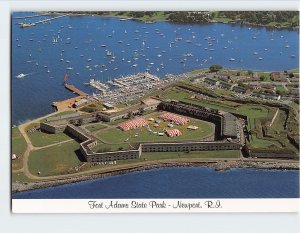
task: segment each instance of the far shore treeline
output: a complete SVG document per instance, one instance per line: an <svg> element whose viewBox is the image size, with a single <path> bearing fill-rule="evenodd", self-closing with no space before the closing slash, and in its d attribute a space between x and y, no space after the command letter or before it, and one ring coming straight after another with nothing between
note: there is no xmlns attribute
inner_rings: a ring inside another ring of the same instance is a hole
<svg viewBox="0 0 300 233"><path fill-rule="evenodd" d="M281 28L281 27L290 28L299 28L299 11L175 11L177 12L169 11L116 11L112 12L106 11L70 11L65 13L82 14L107 16L111 16L128 17L144 21L167 20L171 22L182 23L210 23L214 22L231 23L246 24L250 25L267 26Z"/></svg>

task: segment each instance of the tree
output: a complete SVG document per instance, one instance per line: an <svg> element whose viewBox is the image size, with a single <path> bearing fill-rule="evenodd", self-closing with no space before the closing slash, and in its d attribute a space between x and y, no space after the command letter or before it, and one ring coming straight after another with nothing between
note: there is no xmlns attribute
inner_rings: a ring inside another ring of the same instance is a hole
<svg viewBox="0 0 300 233"><path fill-rule="evenodd" d="M248 69L247 73L249 76L253 76L253 71L249 70Z"/></svg>
<svg viewBox="0 0 300 233"><path fill-rule="evenodd" d="M213 65L209 67L210 72L217 72L222 69L224 68L220 65L216 64Z"/></svg>
<svg viewBox="0 0 300 233"><path fill-rule="evenodd" d="M69 122L70 124L75 125L76 121L73 119L72 118Z"/></svg>
<svg viewBox="0 0 300 233"><path fill-rule="evenodd" d="M263 81L267 78L266 77L265 75L261 75L259 79L261 80L259 81Z"/></svg>
<svg viewBox="0 0 300 233"><path fill-rule="evenodd" d="M82 119L78 119L76 122L76 126L81 126L83 124L83 120Z"/></svg>
<svg viewBox="0 0 300 233"><path fill-rule="evenodd" d="M127 114L127 118L130 119L133 117L133 112L131 111L130 110Z"/></svg>
<svg viewBox="0 0 300 233"><path fill-rule="evenodd" d="M100 122L102 120L102 116L101 115L97 113L96 116L96 122Z"/></svg>
<svg viewBox="0 0 300 233"><path fill-rule="evenodd" d="M284 95L285 93L285 91L281 90L276 90L276 94L280 95Z"/></svg>
<svg viewBox="0 0 300 233"><path fill-rule="evenodd" d="M139 109L139 114L141 114L142 115L145 111L143 107L142 107L140 108Z"/></svg>

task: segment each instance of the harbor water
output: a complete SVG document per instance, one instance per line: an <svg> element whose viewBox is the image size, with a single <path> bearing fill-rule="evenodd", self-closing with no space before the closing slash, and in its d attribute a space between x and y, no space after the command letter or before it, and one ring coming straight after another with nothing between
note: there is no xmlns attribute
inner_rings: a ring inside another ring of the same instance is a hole
<svg viewBox="0 0 300 233"><path fill-rule="evenodd" d="M299 31L217 23L203 24L177 24L164 21L158 21L150 24L132 20L120 20L115 17L85 16L69 16L60 18L47 23L21 29L18 24L26 19L16 19L17 16L36 14L35 12L17 12L12 14L12 71L11 75L12 111L12 125L18 125L28 120L43 116L54 111L50 103L76 96L71 92L65 89L63 84L65 73L69 77L68 82L86 93L92 94L96 90L84 84L93 79L106 83L111 80L119 77L146 71L161 78L168 74L179 74L197 69L206 68L213 64L219 64L227 68L251 70L279 71L297 68L299 64ZM190 167L188 168L164 168L132 173L43 189L13 194L12 198L295 198L299 197L299 171L235 169L223 172L217 172L208 168ZM44 16L39 18L26 18L28 24L48 17Z"/></svg>
<svg viewBox="0 0 300 233"><path fill-rule="evenodd" d="M298 171L290 170L286 171L278 170L232 169L228 171L217 172L209 168L189 167L164 168L125 174L93 180L43 189L13 194L12 197L16 199L29 199L33 198L38 199L69 199L84 198L88 199L93 198L191 198L299 198L299 176Z"/></svg>
<svg viewBox="0 0 300 233"><path fill-rule="evenodd" d="M73 93L64 88L63 84L65 73L69 78L68 82L83 91L91 94L97 90L83 84L94 78L104 83L110 80L123 76L147 71L162 78L167 74L178 74L201 68L208 67L213 64L220 64L224 67L238 69L264 70L271 71L285 70L298 67L299 35L297 31L289 30L276 30L268 28L216 23L204 24L177 24L163 21L159 21L151 24L132 20L121 21L115 17L85 16L69 16L60 18L47 23L21 29L17 23L25 21L14 17L22 15L37 14L25 12L12 14L12 123L17 125L27 120L39 117L54 111L50 103L72 97ZM48 17L44 16L39 18L27 18L26 22L34 22ZM25 74L25 78L15 78L20 74Z"/></svg>

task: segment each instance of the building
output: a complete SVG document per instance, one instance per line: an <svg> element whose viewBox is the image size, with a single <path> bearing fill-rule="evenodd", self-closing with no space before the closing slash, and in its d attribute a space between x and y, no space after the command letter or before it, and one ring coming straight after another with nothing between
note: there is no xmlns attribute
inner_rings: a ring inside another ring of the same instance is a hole
<svg viewBox="0 0 300 233"><path fill-rule="evenodd" d="M260 93L252 93L251 96L264 99L269 100L277 100L277 101L281 99L281 96L276 94Z"/></svg>
<svg viewBox="0 0 300 233"><path fill-rule="evenodd" d="M93 149L97 144L97 139L92 136L89 132L75 125L79 122L82 124L86 124L92 122L96 122L103 117L100 113L87 114L79 116L73 116L66 118L49 121L40 123L41 130L50 133L55 133L64 132L80 141L80 150L87 162L102 162L132 159L137 159L141 157L142 152L161 152L194 151L219 150L241 150L241 144L235 140L236 136L236 126L235 128L236 117L232 114L188 104L183 102L170 101L160 102L160 103L157 107L162 110L180 113L181 114L212 122L216 125L216 129L217 135L214 134L207 139L208 141L161 142L153 143L141 143L128 150L124 150L101 152L94 152ZM124 122L125 123L131 122L135 128L145 124L146 120L142 118L137 118L130 121ZM170 129L165 132L171 137L180 136L181 132L177 129ZM115 112L113 119L119 119L119 117ZM185 119L189 118L172 114L178 117ZM223 139L228 139L228 137L233 139L229 142ZM122 116L125 112L120 112ZM160 136L161 132L156 135ZM130 111L131 107L126 111ZM109 121L112 119L107 119Z"/></svg>
<svg viewBox="0 0 300 233"><path fill-rule="evenodd" d="M182 134L182 132L180 130L176 129L169 129L171 130L166 130L166 133L168 137L175 137L183 135Z"/></svg>
<svg viewBox="0 0 300 233"><path fill-rule="evenodd" d="M79 99L81 100L75 102L73 105L73 107L77 108L82 106L88 103L88 100L84 98L83 99Z"/></svg>
<svg viewBox="0 0 300 233"><path fill-rule="evenodd" d="M108 103L104 103L102 104L106 109L110 109L108 110L114 109L114 106L112 104Z"/></svg>
<svg viewBox="0 0 300 233"><path fill-rule="evenodd" d="M244 87L238 86L233 86L232 89L232 91L237 92L243 94L249 94L251 91L248 89Z"/></svg>

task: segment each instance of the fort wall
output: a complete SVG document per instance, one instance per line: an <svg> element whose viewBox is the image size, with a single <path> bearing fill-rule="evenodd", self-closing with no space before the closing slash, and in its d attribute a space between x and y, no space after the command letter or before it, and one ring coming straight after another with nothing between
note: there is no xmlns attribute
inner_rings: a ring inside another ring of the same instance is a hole
<svg viewBox="0 0 300 233"><path fill-rule="evenodd" d="M207 151L228 150L239 150L241 149L241 145L236 143L222 142L172 142L168 143L143 143L142 146L142 151L145 152L179 152L198 151Z"/></svg>

